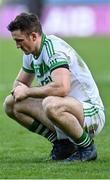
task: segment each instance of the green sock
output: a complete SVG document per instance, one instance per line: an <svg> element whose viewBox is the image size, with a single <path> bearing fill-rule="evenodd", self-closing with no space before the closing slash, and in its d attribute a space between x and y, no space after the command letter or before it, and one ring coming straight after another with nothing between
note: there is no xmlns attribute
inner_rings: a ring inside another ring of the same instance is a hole
<svg viewBox="0 0 110 180"><path fill-rule="evenodd" d="M57 135L56 132L54 132L52 131L40 122L36 120L35 122L35 119L28 129L32 132L33 132L42 136L46 138L52 143L57 139Z"/></svg>
<svg viewBox="0 0 110 180"><path fill-rule="evenodd" d="M76 144L80 147L86 147L90 145L92 141L92 140L87 132L84 130L83 133L79 139L75 140L74 140Z"/></svg>

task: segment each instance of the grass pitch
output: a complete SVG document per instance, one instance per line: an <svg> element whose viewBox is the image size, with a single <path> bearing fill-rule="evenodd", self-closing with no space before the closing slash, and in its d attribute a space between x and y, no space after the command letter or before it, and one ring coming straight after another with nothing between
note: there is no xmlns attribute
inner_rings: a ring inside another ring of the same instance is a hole
<svg viewBox="0 0 110 180"><path fill-rule="evenodd" d="M22 64L22 53L15 48L15 44L12 40L0 39L0 178L3 179L109 179L110 177L110 114L110 95L109 91L110 83L110 37L92 37L90 38L74 38L66 39L79 53L87 63L91 70L99 88L105 107L106 115L106 123L104 128L100 135L95 138L95 141L98 153L98 158L95 162L76 163L68 162L70 163L48 161L49 153L51 150L51 144L45 139L37 135L31 133L6 116L3 110L2 104L5 98L9 93L11 89L12 83L17 74L18 71Z"/></svg>

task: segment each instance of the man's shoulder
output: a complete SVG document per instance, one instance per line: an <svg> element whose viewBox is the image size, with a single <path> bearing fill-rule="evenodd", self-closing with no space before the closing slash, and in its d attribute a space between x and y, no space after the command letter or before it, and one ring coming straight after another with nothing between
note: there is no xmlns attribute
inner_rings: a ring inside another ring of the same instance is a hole
<svg viewBox="0 0 110 180"><path fill-rule="evenodd" d="M47 34L46 39L54 41L61 41L63 40L59 37L55 35L54 35L50 34L52 35L48 35Z"/></svg>

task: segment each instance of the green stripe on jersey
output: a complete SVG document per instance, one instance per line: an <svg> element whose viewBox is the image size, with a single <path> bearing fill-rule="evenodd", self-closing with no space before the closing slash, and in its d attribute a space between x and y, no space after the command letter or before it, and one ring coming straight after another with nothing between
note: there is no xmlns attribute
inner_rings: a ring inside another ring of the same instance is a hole
<svg viewBox="0 0 110 180"><path fill-rule="evenodd" d="M46 47L47 53L50 59L51 56L52 57L55 53L53 45L50 39L45 39L45 43L44 44Z"/></svg>
<svg viewBox="0 0 110 180"><path fill-rule="evenodd" d="M52 63L51 67L50 68L51 71L56 68L63 65L68 65L67 61L59 61L61 62ZM57 61L57 60L56 59L56 61Z"/></svg>
<svg viewBox="0 0 110 180"><path fill-rule="evenodd" d="M44 46L45 45L48 56L50 59L51 55L50 52L48 48L48 46L45 42Z"/></svg>
<svg viewBox="0 0 110 180"><path fill-rule="evenodd" d="M50 42L53 54L55 54L54 47L52 42L49 38L48 41Z"/></svg>
<svg viewBox="0 0 110 180"><path fill-rule="evenodd" d="M35 73L34 70L27 69L24 67L22 67L23 70L28 73Z"/></svg>
<svg viewBox="0 0 110 180"><path fill-rule="evenodd" d="M84 116L87 116L85 117L90 116L90 117L98 113L99 110L97 110L99 109L93 106L90 108L88 108L84 109Z"/></svg>

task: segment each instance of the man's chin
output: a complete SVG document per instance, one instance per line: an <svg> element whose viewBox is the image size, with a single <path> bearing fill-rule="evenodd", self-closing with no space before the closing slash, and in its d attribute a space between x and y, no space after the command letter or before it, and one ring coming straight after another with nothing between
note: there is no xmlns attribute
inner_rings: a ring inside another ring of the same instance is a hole
<svg viewBox="0 0 110 180"><path fill-rule="evenodd" d="M24 54L26 55L33 54L33 53L29 51L23 50Z"/></svg>
<svg viewBox="0 0 110 180"><path fill-rule="evenodd" d="M28 55L32 53L24 51L25 54Z"/></svg>

